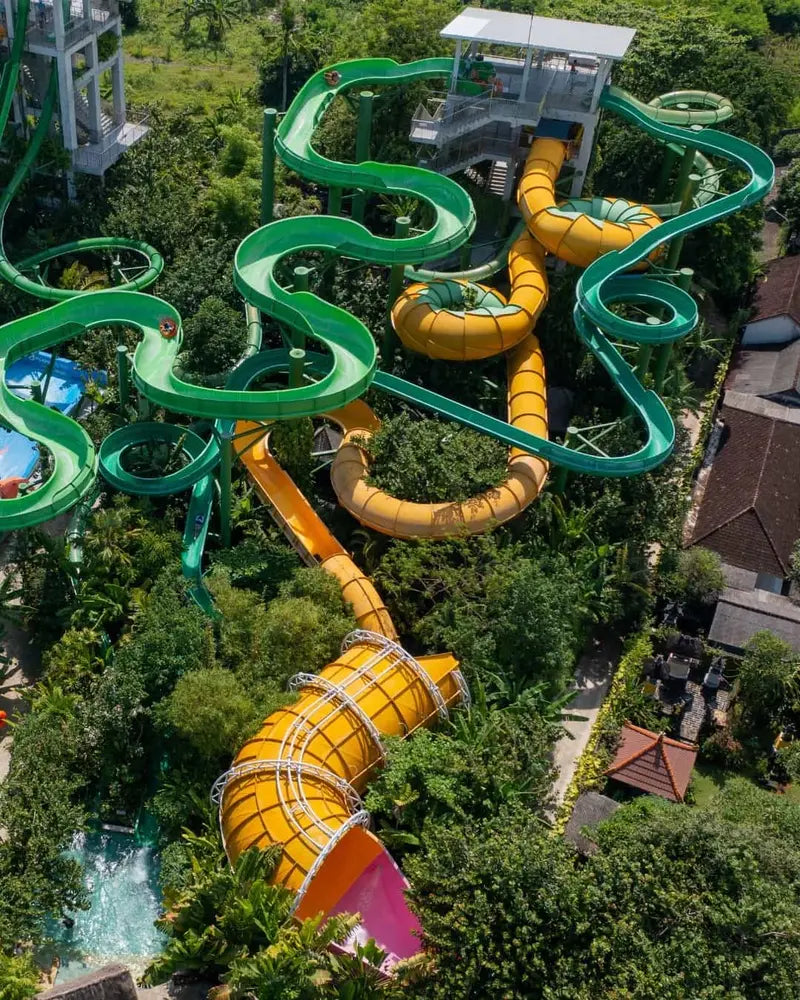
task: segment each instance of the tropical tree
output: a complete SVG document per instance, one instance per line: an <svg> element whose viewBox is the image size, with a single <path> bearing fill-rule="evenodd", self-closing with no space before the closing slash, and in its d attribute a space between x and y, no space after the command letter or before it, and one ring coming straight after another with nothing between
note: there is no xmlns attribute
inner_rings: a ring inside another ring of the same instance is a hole
<svg viewBox="0 0 800 1000"><path fill-rule="evenodd" d="M197 16L205 18L207 27L207 38L210 43L221 43L224 39L226 32L232 25L235 18L241 14L241 0L194 0L191 6L190 20Z"/></svg>
<svg viewBox="0 0 800 1000"><path fill-rule="evenodd" d="M721 559L716 552L699 546L693 547L679 551L674 570L667 575L664 586L667 596L678 601L683 601L696 606L713 605L718 599L725 585Z"/></svg>
<svg viewBox="0 0 800 1000"><path fill-rule="evenodd" d="M229 671L216 666L191 672L180 677L174 689L160 707L159 715L162 722L190 744L196 754L213 761L229 758L256 725L262 715L236 676Z"/></svg>
<svg viewBox="0 0 800 1000"><path fill-rule="evenodd" d="M20 955L5 955L0 950L0 1000L29 1000L34 997L38 990L40 974L30 953L24 953Z"/></svg>
<svg viewBox="0 0 800 1000"><path fill-rule="evenodd" d="M789 706L797 693L800 673L800 658L786 642L776 635L767 631L759 631L749 640L739 666L737 702L740 726L769 741L779 727L781 711Z"/></svg>
<svg viewBox="0 0 800 1000"><path fill-rule="evenodd" d="M146 970L142 982L152 985L165 981L177 969L190 970L225 980L232 998L254 996L277 999L288 996L309 1000L321 995L318 987L331 980L327 950L331 943L342 943L357 925L357 918L339 914L323 921L323 915L297 923L291 917L293 895L288 889L269 884L282 849L280 845L267 850L252 847L239 856L231 867L219 852L216 838L195 840L193 845L202 851L191 859L189 879L176 898L170 913L157 922L169 939L162 953ZM211 854L216 854L216 863L209 864Z"/></svg>

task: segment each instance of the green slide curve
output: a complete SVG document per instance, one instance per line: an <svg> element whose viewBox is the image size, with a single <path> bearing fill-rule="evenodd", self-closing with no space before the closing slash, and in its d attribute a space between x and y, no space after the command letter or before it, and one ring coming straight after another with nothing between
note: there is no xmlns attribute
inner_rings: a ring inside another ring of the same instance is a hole
<svg viewBox="0 0 800 1000"><path fill-rule="evenodd" d="M603 104L661 140L720 155L746 168L751 178L745 188L663 223L628 249L602 257L585 271L579 283L575 314L578 332L607 370L646 428L646 444L630 455L607 458L582 454L522 431L396 377L376 372L376 350L370 333L354 316L308 292L289 292L281 286L275 272L282 259L292 253L320 249L377 264L424 264L445 257L470 237L475 225L474 209L466 192L450 179L416 167L374 163L347 164L330 161L313 149L312 138L320 119L337 92L370 84L397 84L450 75L451 59L428 59L402 66L387 58L338 64L339 84L329 87L322 71L308 80L282 121L275 142L282 159L301 174L324 184L422 198L434 208L435 221L427 232L400 239L377 237L351 219L318 216L284 219L257 230L242 241L235 256L234 282L251 306L324 344L330 351L329 364L319 367L320 380L290 389L270 389L248 392L239 386L220 389L187 383L173 370L182 338L164 339L158 325L166 317L180 325L180 317L168 303L140 292L117 289L71 297L33 316L16 320L0 329L0 365L96 326L116 324L139 327L142 337L133 358L133 378L146 398L175 412L211 420L278 419L319 414L357 398L370 384L492 435L502 441L576 471L613 476L636 475L666 460L674 444L674 426L658 395L644 388L605 334L636 343L669 343L686 334L698 319L692 297L666 281L623 273L666 241L744 207L764 196L772 185L773 167L768 157L749 143L715 131L695 132L681 126L695 122L682 108L652 108L612 88L603 93ZM0 504L0 529L38 522L73 505L91 487L97 462L89 438L76 423L33 402L15 400L3 382L0 388L0 417L50 448L54 459L54 474L36 493ZM656 327L621 319L608 306L622 301L655 305L668 318ZM197 455L173 482L173 487L192 488L209 479L209 471L193 480ZM718 116L718 108L692 113ZM32 282L36 295L43 289Z"/></svg>

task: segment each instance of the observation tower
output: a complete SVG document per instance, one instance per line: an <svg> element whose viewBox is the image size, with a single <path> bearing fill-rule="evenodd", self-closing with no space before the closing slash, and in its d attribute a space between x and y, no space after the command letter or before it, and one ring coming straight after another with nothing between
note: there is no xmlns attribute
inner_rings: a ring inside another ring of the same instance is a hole
<svg viewBox="0 0 800 1000"><path fill-rule="evenodd" d="M568 193L572 198L581 194L597 127L601 91L609 81L614 63L624 57L636 31L629 28L474 8L467 8L441 30L441 37L455 42L455 61L447 92L435 95L416 109L409 138L419 146L419 164L445 174L457 173L483 161L490 161L487 189L508 201L516 188L517 169L525 161L534 137L556 139L571 143L572 158L563 176L572 175Z"/></svg>
<svg viewBox="0 0 800 1000"><path fill-rule="evenodd" d="M12 62L19 50L20 68L10 119L20 130L29 116L38 119L45 103L52 70L57 73L58 99L54 110L64 148L70 154L72 171L102 176L128 148L144 136L148 130L144 121L132 121L127 114L125 99L121 17L118 0L4 0L1 10L4 57ZM24 39L16 38L21 31Z"/></svg>

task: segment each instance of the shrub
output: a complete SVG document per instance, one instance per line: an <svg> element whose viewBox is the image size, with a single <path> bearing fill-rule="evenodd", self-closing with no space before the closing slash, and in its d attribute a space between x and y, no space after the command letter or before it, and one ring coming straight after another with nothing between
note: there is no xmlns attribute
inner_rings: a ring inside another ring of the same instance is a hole
<svg viewBox="0 0 800 1000"><path fill-rule="evenodd" d="M778 727L780 713L796 691L800 658L784 640L767 631L760 631L749 640L739 668L737 706L739 710L740 728L764 742L770 742Z"/></svg>
<svg viewBox="0 0 800 1000"><path fill-rule="evenodd" d="M800 782L800 741L796 741L779 750L776 762L781 769L785 770L792 782Z"/></svg>
<svg viewBox="0 0 800 1000"><path fill-rule="evenodd" d="M694 546L679 552L677 560L677 565L666 581L665 588L669 597L695 605L712 605L717 601L724 587L725 582L720 558L717 553L699 546Z"/></svg>
<svg viewBox="0 0 800 1000"><path fill-rule="evenodd" d="M0 1000L28 1000L34 996L38 990L39 984L39 972L31 956L27 953L16 956L8 956L0 952Z"/></svg>
<svg viewBox="0 0 800 1000"><path fill-rule="evenodd" d="M201 375L211 375L227 371L242 355L246 339L246 327L243 314L215 296L209 296L203 300L195 315L184 322L186 366L191 373Z"/></svg>
<svg viewBox="0 0 800 1000"><path fill-rule="evenodd" d="M800 156L800 133L784 135L778 142L774 148L773 153L773 157L776 162L780 164L786 164Z"/></svg>
<svg viewBox="0 0 800 1000"><path fill-rule="evenodd" d="M312 473L317 461L312 456L314 436L313 423L309 417L296 420L280 421L273 425L269 438L270 448L279 464L285 469L302 492L307 493L312 490Z"/></svg>
<svg viewBox="0 0 800 1000"><path fill-rule="evenodd" d="M458 501L464 501L486 489L500 484L507 476L506 449L492 438L438 419L414 419L406 412L384 422L380 430L370 438L367 446L372 459L369 482L398 498L420 503Z"/></svg>
<svg viewBox="0 0 800 1000"><path fill-rule="evenodd" d="M234 674L220 667L212 667L187 673L179 679L173 691L159 707L159 718L173 728L201 756L213 759L228 758L254 729L259 717L256 706Z"/></svg>
<svg viewBox="0 0 800 1000"><path fill-rule="evenodd" d="M745 753L742 743L735 738L729 727L724 727L716 731L702 743L702 755L709 762L734 771L740 769L744 762Z"/></svg>

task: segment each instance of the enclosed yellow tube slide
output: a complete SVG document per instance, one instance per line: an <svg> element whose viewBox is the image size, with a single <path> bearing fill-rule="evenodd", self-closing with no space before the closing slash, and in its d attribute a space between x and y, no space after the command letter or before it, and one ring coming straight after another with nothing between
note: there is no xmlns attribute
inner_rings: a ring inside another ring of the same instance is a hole
<svg viewBox="0 0 800 1000"><path fill-rule="evenodd" d="M483 359L505 352L518 345L530 332L547 301L548 289L543 248L527 231L516 240L509 251L508 264L511 293L508 303L496 290L464 281L447 281L412 284L395 302L391 311L393 326L405 347L432 358L459 362ZM478 291L478 301L469 310L463 307L463 290L470 287ZM462 308L448 308L454 300L460 300Z"/></svg>
<svg viewBox="0 0 800 1000"><path fill-rule="evenodd" d="M302 896L327 856L354 826L366 826L369 815L362 809L358 794L376 766L383 761L383 738L390 735L404 737L416 729L447 717L449 706L468 699L467 688L452 656L435 656L415 659L390 638L362 629L346 637L340 657L316 675L299 673L292 683L300 696L296 704L269 715L258 734L244 744L231 769L219 778L213 793L220 806L220 818L227 855L233 861L250 846L284 845L274 880Z"/></svg>
<svg viewBox="0 0 800 1000"><path fill-rule="evenodd" d="M533 141L517 191L518 205L530 231L545 248L560 259L577 266L586 267L602 254L627 247L646 232L660 225L661 219L648 207L623 200L602 198L556 204L555 187L566 153L566 145L557 139L540 138Z"/></svg>
<svg viewBox="0 0 800 1000"><path fill-rule="evenodd" d="M339 501L359 522L372 529L394 537L409 538L440 538L462 533L473 534L484 532L494 524L508 521L516 516L537 497L545 481L548 466L545 461L515 449L509 451L508 477L503 483L463 502L433 503L427 504L404 501L368 484L369 458L360 442L369 436L369 429L356 429L348 433L333 462L331 480ZM547 407L544 359L536 336L528 335L508 356L508 423L543 437L547 437Z"/></svg>

